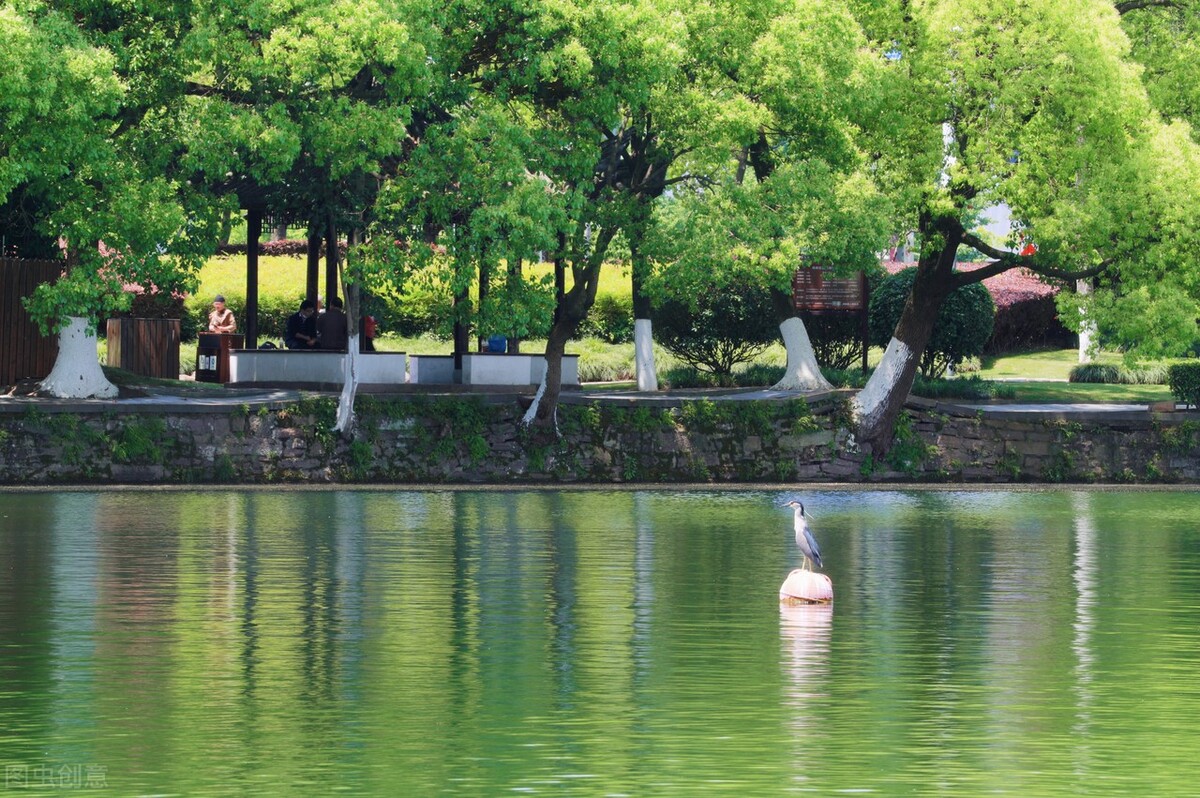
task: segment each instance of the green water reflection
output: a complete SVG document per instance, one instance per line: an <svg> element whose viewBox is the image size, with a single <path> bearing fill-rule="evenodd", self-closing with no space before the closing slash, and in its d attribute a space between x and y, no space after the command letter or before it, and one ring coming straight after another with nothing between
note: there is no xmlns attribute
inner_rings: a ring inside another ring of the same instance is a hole
<svg viewBox="0 0 1200 798"><path fill-rule="evenodd" d="M60 794L65 785L118 795L164 794L597 795L776 795L789 793L1195 795L1194 755L1200 746L1200 493L983 492L678 493L649 492L261 492L0 494L0 761L13 794ZM798 559L784 502L796 494L808 504L837 597L833 607L780 609L776 590Z"/></svg>

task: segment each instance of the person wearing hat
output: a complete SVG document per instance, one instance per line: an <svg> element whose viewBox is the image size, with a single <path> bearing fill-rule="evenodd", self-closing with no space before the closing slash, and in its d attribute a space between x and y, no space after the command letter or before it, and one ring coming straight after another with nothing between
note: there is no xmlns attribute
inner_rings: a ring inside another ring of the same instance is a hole
<svg viewBox="0 0 1200 798"><path fill-rule="evenodd" d="M229 334L236 331L236 320L232 311L225 306L225 299L223 295L217 295L213 302L213 309L209 315L209 332Z"/></svg>

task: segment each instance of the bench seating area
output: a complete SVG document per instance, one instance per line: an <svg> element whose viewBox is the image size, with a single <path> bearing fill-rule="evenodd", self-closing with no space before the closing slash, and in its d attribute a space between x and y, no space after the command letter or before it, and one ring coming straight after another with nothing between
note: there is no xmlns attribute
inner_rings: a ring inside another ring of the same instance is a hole
<svg viewBox="0 0 1200 798"><path fill-rule="evenodd" d="M344 359L348 356L343 352L312 350L231 350L230 352L230 384L282 385L342 385L344 377ZM357 360L358 384L366 386L402 385L406 383L406 352L373 352L360 354Z"/></svg>
<svg viewBox="0 0 1200 798"><path fill-rule="evenodd" d="M230 351L230 384L281 386L340 386L343 382L345 352L277 349L266 350L235 349ZM397 386L409 382L420 385L454 385L453 355L408 355L402 352L361 353L357 360L359 384L363 386ZM546 366L544 354L471 353L463 356L462 385L474 386L520 387L540 385ZM563 355L562 385L579 386L578 355Z"/></svg>
<svg viewBox="0 0 1200 798"><path fill-rule="evenodd" d="M462 384L470 386L540 386L546 367L545 357L541 354L470 353L463 355ZM412 383L429 385L452 384L454 376L452 355L411 355L410 360L410 376ZM564 355L562 365L562 385L579 386L578 355Z"/></svg>

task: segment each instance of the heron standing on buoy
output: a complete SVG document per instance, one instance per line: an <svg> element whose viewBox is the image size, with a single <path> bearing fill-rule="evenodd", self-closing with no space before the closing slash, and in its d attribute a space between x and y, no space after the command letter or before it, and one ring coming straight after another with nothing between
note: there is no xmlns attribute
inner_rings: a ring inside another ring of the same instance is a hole
<svg viewBox="0 0 1200 798"><path fill-rule="evenodd" d="M822 567L822 561L818 545L809 528L806 520L803 503L793 500L788 502L785 506L794 508L794 526L797 545L801 551L804 558L803 569L810 570L810 559L818 567Z"/></svg>

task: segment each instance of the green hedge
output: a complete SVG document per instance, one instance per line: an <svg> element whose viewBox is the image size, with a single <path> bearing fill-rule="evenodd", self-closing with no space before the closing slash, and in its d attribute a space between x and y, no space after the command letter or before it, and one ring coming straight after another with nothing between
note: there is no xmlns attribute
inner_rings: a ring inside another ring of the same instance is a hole
<svg viewBox="0 0 1200 798"><path fill-rule="evenodd" d="M950 365L955 367L966 358L981 355L994 327L995 305L987 289L980 283L972 283L953 290L942 303L928 344L921 357L920 372L927 377L941 377ZM883 279L872 292L869 302L869 321L872 343L883 348L891 340L916 278L917 269L912 266Z"/></svg>
<svg viewBox="0 0 1200 798"><path fill-rule="evenodd" d="M745 275L734 275L718 290L710 290L690 298L669 296L660 299L653 311L655 339L668 351L683 363L720 375L731 375L737 364L751 362L779 337L779 333L769 289L764 285Z"/></svg>
<svg viewBox="0 0 1200 798"><path fill-rule="evenodd" d="M1122 365L1089 363L1076 366L1069 373L1069 381L1075 383L1121 384L1132 385L1162 385L1166 383L1168 369L1165 364L1152 364L1144 368L1128 368Z"/></svg>
<svg viewBox="0 0 1200 798"><path fill-rule="evenodd" d="M579 326L577 333L578 337L592 336L613 344L628 343L634 340L634 322L632 310L632 301L629 295L599 294L587 316Z"/></svg>
<svg viewBox="0 0 1200 798"><path fill-rule="evenodd" d="M1196 407L1200 407L1200 362L1188 362L1171 365L1168 370L1168 384L1173 395L1180 401Z"/></svg>

